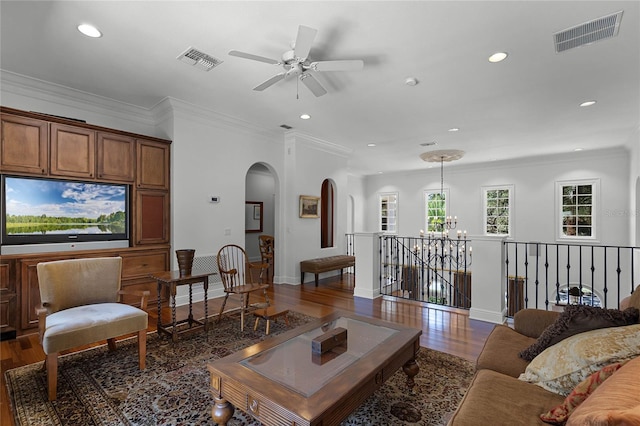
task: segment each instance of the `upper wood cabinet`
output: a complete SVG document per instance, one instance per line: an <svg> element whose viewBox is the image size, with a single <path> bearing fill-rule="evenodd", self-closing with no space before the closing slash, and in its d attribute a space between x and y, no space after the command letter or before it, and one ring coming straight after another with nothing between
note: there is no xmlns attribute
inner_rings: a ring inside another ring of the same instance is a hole
<svg viewBox="0 0 640 426"><path fill-rule="evenodd" d="M122 135L99 132L97 134L97 179L110 180L129 182L134 182L135 150L136 143L135 138Z"/></svg>
<svg viewBox="0 0 640 426"><path fill-rule="evenodd" d="M1 119L0 169L1 173L12 172L45 175L49 170L48 162L49 158L48 144L49 134L49 127L48 122L32 118L15 116L8 114L2 114Z"/></svg>
<svg viewBox="0 0 640 426"><path fill-rule="evenodd" d="M137 139L137 179L136 183L138 188L169 190L169 174L170 162L169 164L170 145L141 139Z"/></svg>
<svg viewBox="0 0 640 426"><path fill-rule="evenodd" d="M95 178L95 140L96 134L94 130L78 127L55 123L51 123L51 174L70 177Z"/></svg>

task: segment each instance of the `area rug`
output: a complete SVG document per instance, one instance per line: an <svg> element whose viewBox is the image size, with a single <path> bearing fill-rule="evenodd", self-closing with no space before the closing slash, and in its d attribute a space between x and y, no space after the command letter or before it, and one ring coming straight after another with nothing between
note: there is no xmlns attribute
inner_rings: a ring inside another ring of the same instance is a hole
<svg viewBox="0 0 640 426"><path fill-rule="evenodd" d="M119 343L117 351L111 353L103 346L61 357L59 363L58 396L56 401L48 402L46 392L46 374L39 363L8 370L5 375L16 426L37 425L190 425L213 425L211 418L212 399L209 389L209 375L205 364L270 337L264 335L264 323L255 333L250 326L241 333L237 320L227 318L210 330L206 339L203 333L181 336L177 342L173 343L152 333L147 338L147 370L139 371L137 364L137 350L134 338ZM343 422L343 426L366 425L443 425L455 409L469 384L474 368L469 361L422 347L417 358L420 369L413 392L408 394L405 384L407 376L400 370ZM276 335L314 319L291 311L289 327L281 321L272 323L270 336ZM258 426L261 424L237 409L229 425L238 426Z"/></svg>

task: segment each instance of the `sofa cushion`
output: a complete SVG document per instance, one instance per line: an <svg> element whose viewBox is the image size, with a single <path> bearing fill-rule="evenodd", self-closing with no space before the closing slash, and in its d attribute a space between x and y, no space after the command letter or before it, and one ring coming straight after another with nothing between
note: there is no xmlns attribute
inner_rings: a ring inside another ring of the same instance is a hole
<svg viewBox="0 0 640 426"><path fill-rule="evenodd" d="M561 425L565 423L573 411L582 403L586 400L588 396L594 392L601 384L615 372L623 366L627 361L610 364L597 371L578 384L565 399L563 403L540 415L541 420L547 423Z"/></svg>
<svg viewBox="0 0 640 426"><path fill-rule="evenodd" d="M525 372L519 376L520 380L534 383L550 391L563 395L568 395L574 387L592 373L609 364L634 358L640 354L640 324L593 330L572 336L548 348L535 358L526 368Z"/></svg>
<svg viewBox="0 0 640 426"><path fill-rule="evenodd" d="M528 364L528 362L518 357L518 353L528 346L535 342L534 338L525 336L504 325L496 325L486 340L484 347L477 360L476 368L493 370L516 378L523 372Z"/></svg>
<svg viewBox="0 0 640 426"><path fill-rule="evenodd" d="M568 305L553 324L548 327L540 336L536 342L524 350L519 354L521 358L530 361L547 348L569 337L586 331L610 327L622 326L637 323L640 312L637 308L631 307L623 311L615 309L606 309L584 305Z"/></svg>
<svg viewBox="0 0 640 426"><path fill-rule="evenodd" d="M605 425L640 425L640 393L638 389L638 379L640 375L640 356L628 362L601 385L572 413L566 426Z"/></svg>
<svg viewBox="0 0 640 426"><path fill-rule="evenodd" d="M449 421L448 426L477 425L505 426L530 425L546 425L538 418L539 414L550 407L561 403L564 398L534 385L520 381L515 378L489 370L478 370L475 375L470 386L454 414Z"/></svg>

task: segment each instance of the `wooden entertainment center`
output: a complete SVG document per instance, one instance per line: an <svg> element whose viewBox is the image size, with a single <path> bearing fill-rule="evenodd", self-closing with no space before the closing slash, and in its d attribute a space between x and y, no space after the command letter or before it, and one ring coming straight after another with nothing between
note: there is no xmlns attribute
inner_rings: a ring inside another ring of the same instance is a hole
<svg viewBox="0 0 640 426"><path fill-rule="evenodd" d="M97 182L126 183L129 187L130 213L129 247L104 249L4 255L0 256L0 331L3 340L24 334L37 332L36 306L41 303L36 268L37 263L54 260L107 256L119 256L123 257L122 286L132 290L149 290L151 294L150 303L157 302L158 297L164 300L166 295L158 295L156 283L148 274L170 269L170 141L96 126L70 119L0 107L0 175L50 177Z"/></svg>

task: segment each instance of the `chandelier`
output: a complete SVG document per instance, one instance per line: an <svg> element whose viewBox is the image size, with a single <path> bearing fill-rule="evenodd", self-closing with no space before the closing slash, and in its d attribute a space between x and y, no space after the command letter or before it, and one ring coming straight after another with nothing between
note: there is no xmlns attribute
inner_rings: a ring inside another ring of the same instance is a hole
<svg viewBox="0 0 640 426"><path fill-rule="evenodd" d="M430 162L440 162L440 175L441 179L440 194L440 200L445 200L446 203L444 192L444 161L449 162L457 160L463 157L465 151L457 150L436 150L423 153L419 156L423 161ZM448 231L457 227L457 216L446 215L444 220L438 220L435 224L437 231L448 235ZM459 239L462 236L462 232L458 230L457 235ZM425 234L421 229L421 237ZM464 231L464 236L466 239L466 231Z"/></svg>

